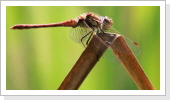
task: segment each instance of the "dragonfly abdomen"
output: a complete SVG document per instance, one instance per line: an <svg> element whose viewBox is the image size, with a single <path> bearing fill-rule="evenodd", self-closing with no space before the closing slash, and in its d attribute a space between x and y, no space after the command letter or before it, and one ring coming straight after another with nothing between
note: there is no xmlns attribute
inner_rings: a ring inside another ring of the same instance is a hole
<svg viewBox="0 0 170 100"><path fill-rule="evenodd" d="M70 20L58 23L44 24L20 24L12 26L10 29L26 29L39 28L52 27L58 27L62 26L69 27L74 27L77 23L75 20L71 19Z"/></svg>

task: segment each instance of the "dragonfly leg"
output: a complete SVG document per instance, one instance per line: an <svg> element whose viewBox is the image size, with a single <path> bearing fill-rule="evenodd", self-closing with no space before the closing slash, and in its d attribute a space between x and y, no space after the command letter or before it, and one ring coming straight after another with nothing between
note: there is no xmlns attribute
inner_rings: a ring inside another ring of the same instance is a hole
<svg viewBox="0 0 170 100"><path fill-rule="evenodd" d="M86 45L88 45L93 34L90 34L90 36L86 42Z"/></svg>
<svg viewBox="0 0 170 100"><path fill-rule="evenodd" d="M91 34L87 41L86 40L86 44L87 46L93 34L94 31L95 30L90 27L89 26L84 20L83 22L90 30L91 28L91 31L81 38L83 38L84 38L90 34L91 32ZM82 43L82 39L81 40Z"/></svg>
<svg viewBox="0 0 170 100"><path fill-rule="evenodd" d="M83 44L83 39L90 34L92 34L92 31L91 31L85 35L81 38L81 43L82 43L84 47L86 47L84 43ZM87 41L86 44L87 46ZM90 35L90 37L91 37L91 36ZM88 38L88 40L89 40L89 39Z"/></svg>
<svg viewBox="0 0 170 100"><path fill-rule="evenodd" d="M105 33L102 29L100 25L97 23L98 24L98 28L97 33ZM99 32L99 30L100 30L100 31Z"/></svg>

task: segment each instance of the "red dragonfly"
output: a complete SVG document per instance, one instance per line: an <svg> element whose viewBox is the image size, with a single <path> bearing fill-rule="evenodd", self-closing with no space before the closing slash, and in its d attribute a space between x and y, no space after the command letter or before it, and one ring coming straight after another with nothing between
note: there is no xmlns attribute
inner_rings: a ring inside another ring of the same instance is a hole
<svg viewBox="0 0 170 100"><path fill-rule="evenodd" d="M112 33L122 34L112 27L113 23L112 19L111 19L106 16L98 16L97 14L90 12L82 14L80 16L75 19L71 19L63 22L58 23L44 24L20 24L12 26L10 29L20 29L18 30L25 29L39 28L54 27L72 27L72 29L70 31L70 36L72 39L73 40L78 43L82 43L84 46L85 47L87 46L89 42L93 35L95 35L97 33L103 33L109 30L110 32L110 29ZM139 45L135 42L131 40L126 37L124 37L126 41L132 50L135 54L139 54L140 53L140 49ZM112 51L108 49L105 54L106 55L106 59L110 60L115 62L115 59L112 55L113 55ZM106 42L99 39L103 44L107 46ZM112 60L113 58L114 60Z"/></svg>

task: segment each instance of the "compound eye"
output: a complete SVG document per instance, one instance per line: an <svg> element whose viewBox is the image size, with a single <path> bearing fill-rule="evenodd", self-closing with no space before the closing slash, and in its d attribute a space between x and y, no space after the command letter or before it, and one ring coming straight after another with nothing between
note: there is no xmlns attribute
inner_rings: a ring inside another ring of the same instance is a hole
<svg viewBox="0 0 170 100"><path fill-rule="evenodd" d="M103 25L102 29L107 30L110 28L111 28L111 27L113 24L112 20L106 16L105 16L103 21Z"/></svg>
<svg viewBox="0 0 170 100"><path fill-rule="evenodd" d="M108 25L112 26L113 24L112 19L111 19L106 16L104 19L104 23L106 23Z"/></svg>

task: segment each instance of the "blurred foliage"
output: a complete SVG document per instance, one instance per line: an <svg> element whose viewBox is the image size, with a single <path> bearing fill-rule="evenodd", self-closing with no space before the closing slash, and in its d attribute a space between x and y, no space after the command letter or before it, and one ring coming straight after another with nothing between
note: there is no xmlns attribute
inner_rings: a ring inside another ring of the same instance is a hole
<svg viewBox="0 0 170 100"><path fill-rule="evenodd" d="M55 23L64 21L75 18L81 14L87 12L93 12L98 14L102 16L107 16L111 18L114 22L113 27L119 31L126 36L135 41L140 45L141 50L141 54L138 56L136 56L143 69L156 89L160 89L160 6L8 6L6 9L6 27L7 47L6 45L7 52L6 57L7 57L6 78L7 82L6 87L7 90L56 90L64 79L83 51L84 49L72 40L69 36L69 32L70 28L66 27L49 28L45 28L24 30L9 30L10 27L16 24L34 24ZM124 68L120 64L116 64L108 61L102 58L96 65L82 84L79 90L137 90L138 88L128 74Z"/></svg>

